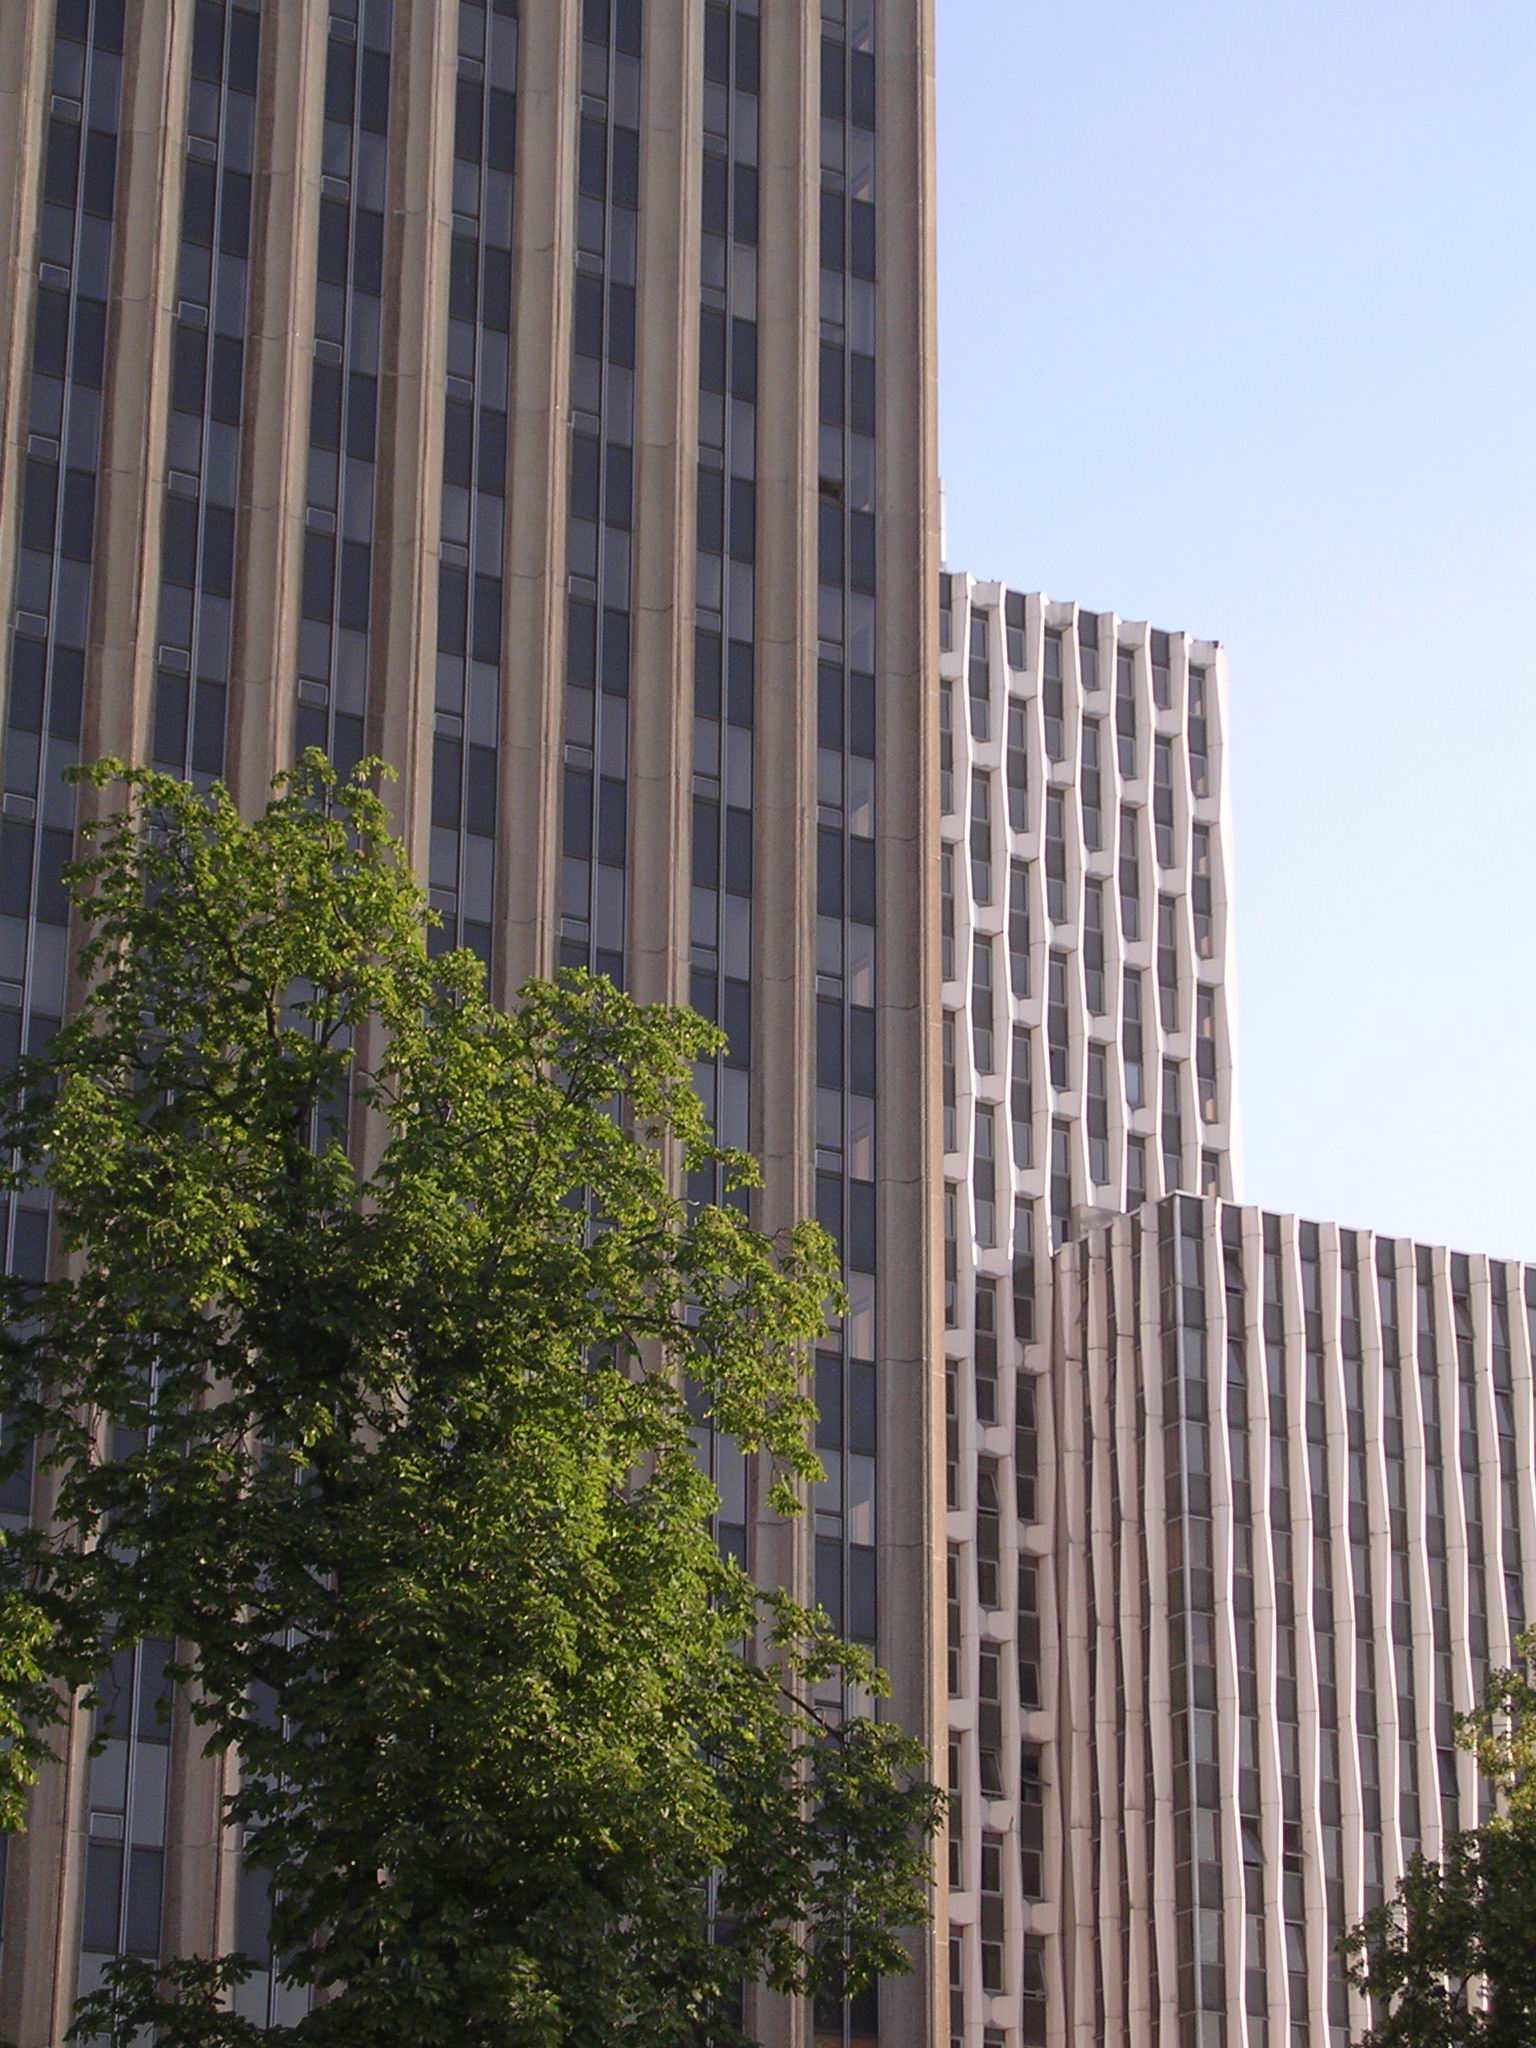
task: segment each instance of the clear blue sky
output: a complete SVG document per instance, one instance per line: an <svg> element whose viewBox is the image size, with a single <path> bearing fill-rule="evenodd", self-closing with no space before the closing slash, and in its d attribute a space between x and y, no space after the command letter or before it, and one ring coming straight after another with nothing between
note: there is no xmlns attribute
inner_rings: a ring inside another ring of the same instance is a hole
<svg viewBox="0 0 1536 2048"><path fill-rule="evenodd" d="M941 451L950 565L1224 641L1229 659L1243 1199L1326 1219L1536 1261L1536 0L938 0Z"/></svg>

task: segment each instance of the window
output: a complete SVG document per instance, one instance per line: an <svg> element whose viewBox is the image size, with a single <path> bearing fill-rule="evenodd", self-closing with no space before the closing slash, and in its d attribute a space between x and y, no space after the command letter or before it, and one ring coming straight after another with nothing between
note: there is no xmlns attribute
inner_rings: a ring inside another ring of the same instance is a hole
<svg viewBox="0 0 1536 2048"><path fill-rule="evenodd" d="M979 1603L984 1609L996 1609L999 1604L1000 1520L995 1459L980 1459L977 1472L977 1579Z"/></svg>
<svg viewBox="0 0 1536 2048"><path fill-rule="evenodd" d="M941 1029L941 1052L943 1131L943 1147L946 1152L954 1152L958 1144L956 1061L956 1014L947 1010L943 1013ZM836 1006L829 1006L836 1017Z"/></svg>
<svg viewBox="0 0 1536 2048"><path fill-rule="evenodd" d="M1192 867L1191 890L1195 947L1200 958L1212 958L1214 936L1211 832L1208 826L1197 824L1192 828Z"/></svg>
<svg viewBox="0 0 1536 2048"><path fill-rule="evenodd" d="M973 1167L973 1194L977 1240L981 1246L993 1246L996 1241L996 1169L994 1111L991 1105L977 1103L975 1114L975 1145Z"/></svg>
<svg viewBox="0 0 1536 2048"><path fill-rule="evenodd" d="M947 682L940 685L939 700L940 772L941 809L944 815L951 815L954 809L954 745L953 722L953 686Z"/></svg>
<svg viewBox="0 0 1536 2048"><path fill-rule="evenodd" d="M1011 988L1015 998L1027 999L1030 992L1030 935L1027 864L1016 860L1010 863L1009 898L1008 906L1009 920L1008 938Z"/></svg>
<svg viewBox="0 0 1536 2048"><path fill-rule="evenodd" d="M958 1546L950 1545L947 1551L946 1564L948 1693L952 1698L962 1692L962 1609L960 1589L960 1552ZM954 1824L954 1808L958 1802L959 1780L957 1746L952 1743L950 1781L954 1796L951 1802L951 1885L959 1883L955 1872L957 1831Z"/></svg>
<svg viewBox="0 0 1536 2048"><path fill-rule="evenodd" d="M971 785L971 812L970 843L973 899L978 905L987 906L992 902L992 839L989 777L984 773L973 771Z"/></svg>
<svg viewBox="0 0 1536 2048"><path fill-rule="evenodd" d="M1085 883L1083 952L1084 961L1085 999L1089 1013L1096 1016L1103 1015L1106 1007L1105 979L1104 900L1103 884L1095 879Z"/></svg>
<svg viewBox="0 0 1536 2048"><path fill-rule="evenodd" d="M1146 1140L1138 1136L1132 1136L1127 1140L1126 1201L1127 1211L1133 1211L1145 1205L1148 1195L1146 1168Z"/></svg>
<svg viewBox="0 0 1536 2048"><path fill-rule="evenodd" d="M1004 1987L1003 1968L1004 1903L1002 1892L1003 1839L1000 1835L985 1831L982 1837L980 1895L980 1945L983 1989L989 1992L1000 1993Z"/></svg>
<svg viewBox="0 0 1536 2048"><path fill-rule="evenodd" d="M1007 714L1007 745L1005 766L1008 802L1008 824L1013 833L1024 833L1028 828L1027 751L1026 707L1016 699L1009 699Z"/></svg>
<svg viewBox="0 0 1536 2048"><path fill-rule="evenodd" d="M1127 970L1123 979L1122 1051L1125 1093L1128 1107L1141 1108L1145 1101L1143 1058L1142 997L1142 977L1138 972Z"/></svg>
<svg viewBox="0 0 1536 2048"><path fill-rule="evenodd" d="M955 1184L946 1182L943 1201L945 1290L944 1297L944 1318L946 1328L956 1328L958 1319L958 1190Z"/></svg>
<svg viewBox="0 0 1536 2048"><path fill-rule="evenodd" d="M1094 692L1099 685L1098 663L1098 616L1085 612L1078 615L1077 628L1080 682L1083 692Z"/></svg>
<svg viewBox="0 0 1536 2048"><path fill-rule="evenodd" d="M1154 704L1159 709L1170 709L1172 701L1170 664L1170 637L1167 632L1153 630L1150 636L1151 666Z"/></svg>
<svg viewBox="0 0 1536 2048"><path fill-rule="evenodd" d="M1014 1224L1012 1278L1015 1340L1021 1345L1034 1339L1035 1282L1033 1209L1025 1198L1016 1198L1014 1206Z"/></svg>
<svg viewBox="0 0 1536 2048"><path fill-rule="evenodd" d="M1207 701L1208 673L1205 668L1191 666L1188 678L1188 717L1187 728L1191 790L1197 797L1209 794L1209 779Z"/></svg>
<svg viewBox="0 0 1536 2048"><path fill-rule="evenodd" d="M990 1075L995 1069L994 1042L993 954L992 940L978 933L973 944L972 1007L973 1051L977 1072Z"/></svg>
<svg viewBox="0 0 1536 2048"><path fill-rule="evenodd" d="M1065 1242L1072 1204L1071 1149L1069 1125L1059 1121L1053 1123L1051 1135L1050 1184L1052 1244L1057 1247Z"/></svg>
<svg viewBox="0 0 1536 2048"><path fill-rule="evenodd" d="M1139 940L1141 933L1140 904L1140 875L1136 836L1136 813L1128 806L1122 806L1120 814L1119 876L1122 930L1126 942Z"/></svg>
<svg viewBox="0 0 1536 2048"><path fill-rule="evenodd" d="M1135 685L1135 651L1128 647L1119 647L1116 654L1116 691L1115 714L1119 771L1122 779L1133 779L1137 771L1137 719Z"/></svg>
<svg viewBox="0 0 1536 2048"><path fill-rule="evenodd" d="M1084 844L1088 851L1100 851L1103 843L1103 827L1101 801L1100 753L1102 728L1098 720L1086 720L1083 724L1081 766L1081 796Z"/></svg>
<svg viewBox="0 0 1536 2048"><path fill-rule="evenodd" d="M1178 1011L1178 961L1176 927L1176 905L1172 898L1159 896L1157 922L1157 969L1160 1017L1164 1031L1171 1033L1179 1028Z"/></svg>
<svg viewBox="0 0 1536 2048"><path fill-rule="evenodd" d="M1050 956L1048 970L1047 1013L1047 1035L1051 1086L1063 1090L1068 1086L1069 1066L1069 1028L1067 1004L1067 963L1065 955L1053 952Z"/></svg>
<svg viewBox="0 0 1536 2048"><path fill-rule="evenodd" d="M1025 631L1026 627L1025 598L1022 593L1007 592L1005 600L1006 656L1008 667L1014 670L1025 669Z"/></svg>
<svg viewBox="0 0 1536 2048"><path fill-rule="evenodd" d="M1051 762L1058 762L1065 759L1064 708L1062 677L1062 637L1060 631L1048 630L1045 635L1043 685L1042 691L1046 755Z"/></svg>
<svg viewBox="0 0 1536 2048"><path fill-rule="evenodd" d="M1020 1797L1019 1830L1021 1888L1025 1898L1034 1900L1043 1897L1043 1859L1044 1837L1043 1785L1040 1747L1025 1741L1020 1747ZM1021 1644L1026 1616L1021 1600L1019 1621ZM1038 1678L1036 1674L1035 1690L1031 1705L1038 1705ZM1021 1678L1020 1705L1025 1706L1024 1684ZM1038 1618L1030 1615L1031 1620L1038 1636Z"/></svg>
<svg viewBox="0 0 1536 2048"><path fill-rule="evenodd" d="M997 1421L997 1371L996 1282L989 1278L977 1278L974 1306L974 1376L977 1423L991 1424Z"/></svg>
<svg viewBox="0 0 1536 2048"><path fill-rule="evenodd" d="M946 847L940 853L941 928L941 973L944 981L954 980L956 960L954 866L954 854Z"/></svg>
<svg viewBox="0 0 1536 2048"><path fill-rule="evenodd" d="M1180 1070L1178 1061L1165 1061L1163 1066L1162 1141L1165 1190L1172 1191L1181 1186L1183 1177L1183 1137L1180 1101Z"/></svg>
<svg viewBox="0 0 1536 2048"><path fill-rule="evenodd" d="M1033 1166L1033 1094L1031 1064L1031 1035L1027 1028L1015 1024L1012 1034L1012 1053L1010 1087L1010 1101L1012 1124L1013 1164L1016 1172Z"/></svg>
<svg viewBox="0 0 1536 2048"><path fill-rule="evenodd" d="M1216 1121L1218 1112L1216 1021L1216 995L1214 989L1203 985L1197 988L1196 1063L1200 1116L1206 1122Z"/></svg>
<svg viewBox="0 0 1536 2048"><path fill-rule="evenodd" d="M939 627L941 652L951 651L953 644L953 577L947 573L941 573L939 579Z"/></svg>
<svg viewBox="0 0 1536 2048"><path fill-rule="evenodd" d="M1172 743L1165 739L1157 739L1154 746L1154 776L1153 809L1156 858L1160 866L1172 866L1174 862L1174 802L1172 780Z"/></svg>
<svg viewBox="0 0 1536 2048"><path fill-rule="evenodd" d="M985 743L990 733L990 685L988 620L986 612L973 608L970 614L967 670L970 708L970 728L973 739Z"/></svg>
<svg viewBox="0 0 1536 2048"><path fill-rule="evenodd" d="M1107 1053L1101 1045L1090 1044L1086 1065L1087 1076L1086 1103L1090 1178L1098 1187L1109 1183Z"/></svg>
<svg viewBox="0 0 1536 2048"><path fill-rule="evenodd" d="M1063 798L1058 792L1047 794L1045 810L1045 862L1048 917L1053 924L1065 922L1067 917L1066 896L1066 854Z"/></svg>

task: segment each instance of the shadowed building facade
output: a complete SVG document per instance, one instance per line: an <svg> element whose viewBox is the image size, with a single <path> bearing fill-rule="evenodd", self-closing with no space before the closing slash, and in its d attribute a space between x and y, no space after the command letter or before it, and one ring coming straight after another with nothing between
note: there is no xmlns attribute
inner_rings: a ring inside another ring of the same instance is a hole
<svg viewBox="0 0 1536 2048"><path fill-rule="evenodd" d="M0 180L16 197L0 280L0 570L8 603L0 862L0 1058L42 1044L70 1001L67 911L58 879L80 822L61 768L108 751L232 787L246 810L304 746L394 763L398 819L449 941L478 951L499 999L563 961L606 970L643 1000L686 1000L725 1025L730 1048L697 1078L724 1135L764 1161L753 1214L768 1229L815 1212L842 1243L851 1311L816 1360L827 1486L798 1526L759 1517L752 1474L728 1443L709 1447L722 1496L720 1536L766 1577L814 1594L891 1669L897 1717L937 1748L938 1199L928 1164L938 1118L935 604L930 0L560 0L195 0L15 0L0 12ZM97 1759L81 1726L10 1849L0 1933L0 2032L44 2048L112 1954L264 1947L264 1901L219 1822L222 1768L202 1761L183 1714L157 1718L163 1644L118 1660ZM765 2040L914 2044L932 2039L940 1993L921 1942L914 1977L845 2012L760 2003ZM39 1273L48 1254L47 1210L21 1200L0 1217L9 1262ZM241 1996L254 2018L291 2016L293 1996L269 1968ZM0 1506L16 1517L48 1511L44 1490L19 1483Z"/></svg>

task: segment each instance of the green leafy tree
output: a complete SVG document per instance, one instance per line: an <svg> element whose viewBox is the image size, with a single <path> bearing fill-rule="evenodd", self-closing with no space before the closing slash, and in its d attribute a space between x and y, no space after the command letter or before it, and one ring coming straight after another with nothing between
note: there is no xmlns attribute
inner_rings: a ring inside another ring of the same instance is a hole
<svg viewBox="0 0 1536 2048"><path fill-rule="evenodd" d="M720 1035L690 1011L644 1007L585 974L528 986L511 1014L491 1007L472 955L428 959L426 907L363 771L343 783L314 755L247 824L226 795L105 762L89 780L127 786L126 808L98 823L71 886L88 930L86 1003L0 1104L11 1181L50 1188L67 1278L9 1292L0 1367L11 1464L33 1453L53 1475L54 1518L0 1550L0 1733L0 1820L12 1825L53 1723L80 1704L111 1651L151 1636L177 1643L175 1674L211 1751L239 1754L229 1818L272 1888L272 1941L286 1978L321 1994L301 2024L257 2030L224 2010L242 1958L120 1963L75 2019L79 2035L125 2043L147 2024L188 2048L271 2039L457 2048L736 2041L731 1988L743 1978L822 1995L905 1967L899 1931L926 1915L930 1844L941 1810L920 1747L888 1720L818 1708L818 1698L883 1688L869 1661L782 1594L760 1592L711 1540L715 1496L694 1455L700 1419L758 1454L779 1511L815 1472L802 1365L838 1293L831 1241L811 1223L770 1242L733 1206L686 1207L674 1193L682 1170L711 1162L746 1183L753 1163L715 1146L690 1075Z"/></svg>
<svg viewBox="0 0 1536 2048"><path fill-rule="evenodd" d="M1345 1941L1352 1980L1378 2004L1381 2016L1362 2048L1529 2048L1536 2038L1536 1634L1533 1630L1516 1643L1523 1665L1493 1674L1479 1710L1462 1718L1458 1736L1500 1795L1500 1811L1481 1826L1449 1837L1442 1860L1415 1857L1394 1897L1364 1919Z"/></svg>

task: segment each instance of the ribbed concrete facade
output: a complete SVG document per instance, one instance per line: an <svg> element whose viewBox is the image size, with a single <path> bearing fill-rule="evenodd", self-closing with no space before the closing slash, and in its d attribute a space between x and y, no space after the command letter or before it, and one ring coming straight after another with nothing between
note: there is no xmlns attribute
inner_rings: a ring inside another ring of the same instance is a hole
<svg viewBox="0 0 1536 2048"><path fill-rule="evenodd" d="M945 1275L951 2041L966 2048L1010 2048L1062 2038L1067 1960L1091 1934L1068 1916L1057 1867L1065 1743L1082 1732L1058 1721L1067 1612L1054 1561L1078 1540L1062 1490L1051 1382L1051 1253L1085 1212L1134 1208L1172 1188L1231 1193L1233 1127L1224 764L1225 660L1220 646L955 573L940 578L941 940Z"/></svg>
<svg viewBox="0 0 1536 2048"><path fill-rule="evenodd" d="M829 1484L801 1526L759 1523L751 1473L721 1444L722 1541L747 1545L759 1574L817 1592L892 1670L897 1716L936 1743L942 1724L938 1640L938 1114L935 588L930 0L664 0L195 0L13 0L0 11L0 175L15 198L0 280L0 569L10 610L0 902L0 1052L42 1042L68 1001L68 932L57 878L78 822L60 768L106 750L230 784L248 807L303 745L393 762L400 822L450 939L480 952L499 997L564 959L611 971L642 999L689 999L728 1027L731 1050L700 1079L725 1134L762 1157L761 1222L817 1212L842 1240L853 1310L817 1361ZM168 1744L151 1710L163 1649L124 1659L107 1752L87 1763L82 1729L9 1854L0 1963L0 2030L27 2048L60 2041L71 2003L113 1953L263 1946L263 1903L218 1822L221 1780L174 1719ZM914 1978L849 2012L762 2011L765 2041L918 2043L933 2039L943 1986L923 1940ZM31 1271L47 1257L47 1213L21 1205L3 1218L7 1258ZM293 1999L268 1973L247 1988L252 2016L287 2016Z"/></svg>
<svg viewBox="0 0 1536 2048"><path fill-rule="evenodd" d="M1069 1940L1058 2039L1097 2048L1343 2048L1369 2021L1334 1952L1339 1936L1396 1885L1416 1849L1436 1857L1448 1832L1479 1822L1480 1783L1453 1730L1536 1607L1536 1270L1182 1195L1071 1242L1055 1260L1057 1351L1050 1382L1060 1491L1054 1575L1062 1645L1055 1700L1060 1824L1049 1845L1049 1878Z"/></svg>

